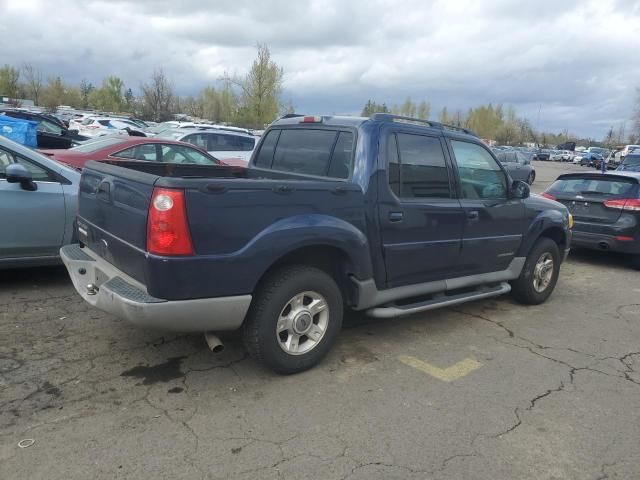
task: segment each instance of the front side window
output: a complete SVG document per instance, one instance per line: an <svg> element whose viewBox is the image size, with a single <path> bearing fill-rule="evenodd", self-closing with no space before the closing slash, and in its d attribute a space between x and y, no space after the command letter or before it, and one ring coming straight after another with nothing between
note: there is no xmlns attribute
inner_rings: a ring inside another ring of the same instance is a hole
<svg viewBox="0 0 640 480"><path fill-rule="evenodd" d="M45 120L40 120L38 123L38 130L42 132L50 133L58 135L62 135L62 128L52 122Z"/></svg>
<svg viewBox="0 0 640 480"><path fill-rule="evenodd" d="M400 198L450 198L451 194L448 171L441 143L438 137L400 133L391 135L388 142L389 176L390 189Z"/></svg>
<svg viewBox="0 0 640 480"><path fill-rule="evenodd" d="M507 180L503 171L491 155L482 147L476 144L462 141L452 140L451 143L458 169L460 179L462 199L502 199L507 198Z"/></svg>
<svg viewBox="0 0 640 480"><path fill-rule="evenodd" d="M0 148L0 179L6 178L6 167L13 163L17 163L21 164L31 172L33 181L56 181L53 175L47 170L36 164L35 163L20 156L16 155L9 151Z"/></svg>

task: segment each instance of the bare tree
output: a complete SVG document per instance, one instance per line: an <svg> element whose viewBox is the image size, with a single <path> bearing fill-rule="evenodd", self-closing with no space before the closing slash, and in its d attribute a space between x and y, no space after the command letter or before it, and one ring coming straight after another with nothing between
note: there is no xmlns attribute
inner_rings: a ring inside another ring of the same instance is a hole
<svg viewBox="0 0 640 480"><path fill-rule="evenodd" d="M172 86L161 68L153 72L150 83L141 85L142 97L142 106L143 114L146 118L150 118L155 121L163 121L168 120L171 116L171 107L174 102L174 95Z"/></svg>
<svg viewBox="0 0 640 480"><path fill-rule="evenodd" d="M39 105L39 99L43 86L43 76L41 71L36 68L31 64L25 63L22 67L22 69L25 79L28 93L34 101L35 105Z"/></svg>

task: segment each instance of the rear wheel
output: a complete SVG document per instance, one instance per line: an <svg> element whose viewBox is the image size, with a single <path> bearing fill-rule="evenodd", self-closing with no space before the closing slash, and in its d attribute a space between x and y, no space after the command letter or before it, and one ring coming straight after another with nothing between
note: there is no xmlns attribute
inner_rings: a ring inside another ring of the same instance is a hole
<svg viewBox="0 0 640 480"><path fill-rule="evenodd" d="M250 355L278 373L289 374L304 371L316 365L330 350L341 328L343 313L343 302L341 293L333 278L323 271L313 267L298 265L283 268L275 271L263 281L254 298L244 328L244 343Z"/></svg>
<svg viewBox="0 0 640 480"><path fill-rule="evenodd" d="M534 305L540 304L546 301L553 291L557 282L560 266L560 254L558 246L554 241L546 237L541 237L536 243L527 257L524 267L519 278L512 282L512 292L514 297L520 302L525 304Z"/></svg>
<svg viewBox="0 0 640 480"><path fill-rule="evenodd" d="M631 264L634 269L639 270L640 270L640 254L636 254L632 256L631 260Z"/></svg>

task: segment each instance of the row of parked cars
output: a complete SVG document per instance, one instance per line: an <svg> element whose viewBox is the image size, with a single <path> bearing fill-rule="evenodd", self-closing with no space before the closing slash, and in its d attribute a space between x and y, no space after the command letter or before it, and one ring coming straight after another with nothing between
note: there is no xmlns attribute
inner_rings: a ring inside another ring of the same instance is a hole
<svg viewBox="0 0 640 480"><path fill-rule="evenodd" d="M171 121L158 124L128 117L97 115L93 113L78 113L71 115L68 110L64 110L64 115L57 116L45 113L13 108L0 111L0 119L8 117L37 123L37 147L51 157L79 168L88 157L99 155L107 144L115 148L106 154L119 154L116 145L133 138L162 139L166 146L176 142L189 145L207 153L215 159L231 165L246 165L256 145L260 133L232 126L180 121ZM131 140L128 145L138 144L138 147L131 158L142 161L165 161L172 156L152 152L151 141L141 140L137 142ZM190 151L184 144L181 151ZM122 155L132 155L130 151Z"/></svg>
<svg viewBox="0 0 640 480"><path fill-rule="evenodd" d="M271 124L256 144L247 169L200 160L207 152L190 143L156 137L127 138L127 145L108 135L92 141L112 150L90 152L94 161L83 164L82 173L55 158L0 137L0 211L12 228L0 230L0 266L56 262L62 259L79 294L92 305L144 327L184 331L214 332L241 328L249 354L279 373L295 373L314 366L329 351L339 332L345 307L383 319L510 293L525 305L543 303L554 290L562 263L572 245L626 252L634 265L640 268L640 172L581 172L562 176L541 196L531 195L527 181L517 180L503 161L470 131L429 121L377 114L370 118L289 115ZM209 345L220 345L216 336L209 333Z"/></svg>

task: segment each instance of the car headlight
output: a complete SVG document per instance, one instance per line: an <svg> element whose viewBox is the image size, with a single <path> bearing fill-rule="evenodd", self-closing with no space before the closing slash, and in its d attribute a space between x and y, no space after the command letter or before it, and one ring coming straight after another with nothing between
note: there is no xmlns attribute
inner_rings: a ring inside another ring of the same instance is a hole
<svg viewBox="0 0 640 480"><path fill-rule="evenodd" d="M574 219L571 213L569 213L568 218L568 225L569 229L572 229L574 225Z"/></svg>

